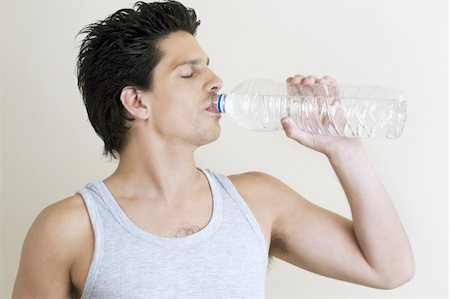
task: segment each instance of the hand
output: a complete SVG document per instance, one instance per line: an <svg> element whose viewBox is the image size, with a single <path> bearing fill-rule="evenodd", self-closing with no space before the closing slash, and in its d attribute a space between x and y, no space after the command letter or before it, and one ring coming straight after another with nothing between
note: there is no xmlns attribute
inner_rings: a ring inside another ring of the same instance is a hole
<svg viewBox="0 0 450 299"><path fill-rule="evenodd" d="M346 121L346 115L339 102L340 92L335 79L326 75L320 79L314 76L295 75L295 76L287 78L288 90L290 95L309 96L320 96L316 101L306 103L311 113L314 117L307 118L303 117L298 117L298 121L303 128L308 128L308 121L312 126L321 128L325 134L319 134L307 132L298 126L288 117L284 117L281 122L287 136L312 149L321 152L328 156L339 150L354 146L361 146L361 138L334 136L343 134ZM326 103L333 111L332 116L328 113L321 113L320 107ZM306 97L303 101L310 101Z"/></svg>

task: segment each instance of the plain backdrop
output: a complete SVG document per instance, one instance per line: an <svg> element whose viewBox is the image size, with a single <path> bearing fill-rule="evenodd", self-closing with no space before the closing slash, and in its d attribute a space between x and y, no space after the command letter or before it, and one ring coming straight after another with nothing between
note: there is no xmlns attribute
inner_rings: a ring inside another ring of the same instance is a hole
<svg viewBox="0 0 450 299"><path fill-rule="evenodd" d="M365 140L365 147L374 166L395 204L410 238L416 259L416 274L413 280L398 289L387 291L368 288L319 276L278 260L270 266L267 277L266 298L446 298L448 294L448 246L447 167L448 163L447 100L447 0L351 0L243 1L183 0L185 5L195 8L202 23L196 36L211 60L211 67L225 82L223 90L228 91L245 78L260 77L284 81L287 76L295 74L331 75L340 82L372 84L397 88L402 91L408 102L408 118L403 136L396 140ZM41 0L1 1L0 22L1 159L0 186L1 190L0 275L1 298L10 298L18 266L22 243L33 220L44 207L73 194L86 183L105 178L115 169L116 163L102 157L102 143L91 128L76 85L75 62L80 40L74 37L83 26L105 17L118 9L132 6L131 0ZM225 116L222 120L222 134L218 141L199 149L195 156L199 166L226 174L256 170L269 173L279 178L311 201L348 217L350 213L343 192L333 171L325 157L286 138L283 133L255 133L241 130Z"/></svg>

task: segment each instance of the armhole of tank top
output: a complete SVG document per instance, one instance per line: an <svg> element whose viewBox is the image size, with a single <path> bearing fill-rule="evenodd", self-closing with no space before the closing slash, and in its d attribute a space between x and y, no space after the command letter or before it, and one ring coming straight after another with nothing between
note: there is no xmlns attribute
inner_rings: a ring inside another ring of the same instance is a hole
<svg viewBox="0 0 450 299"><path fill-rule="evenodd" d="M265 238L262 232L262 230L253 213L245 201L241 196L230 180L226 176L209 172L214 175L225 190L227 192L237 205L242 213L243 213L246 219L253 230L260 244L264 259L268 257L268 252Z"/></svg>
<svg viewBox="0 0 450 299"><path fill-rule="evenodd" d="M82 293L81 299L86 299L91 297L92 292L97 276L102 256L103 238L103 228L97 207L94 201L94 199L91 191L86 188L77 191L81 195L84 201L86 208L88 212L94 234L94 250L92 260L88 272Z"/></svg>

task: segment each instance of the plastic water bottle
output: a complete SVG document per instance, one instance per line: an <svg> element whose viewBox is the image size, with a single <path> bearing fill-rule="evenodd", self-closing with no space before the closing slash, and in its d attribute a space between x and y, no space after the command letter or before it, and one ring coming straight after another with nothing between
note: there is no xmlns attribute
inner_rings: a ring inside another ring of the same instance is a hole
<svg viewBox="0 0 450 299"><path fill-rule="evenodd" d="M290 85L263 79L249 79L239 84L230 94L220 94L214 104L218 112L227 114L242 128L257 131L269 131L282 130L281 118L289 116L299 128L312 133L325 134L337 136L386 138L391 139L401 137L406 119L406 103L399 92L393 89L367 85L337 85L333 84L325 85L320 84L308 85Z"/></svg>

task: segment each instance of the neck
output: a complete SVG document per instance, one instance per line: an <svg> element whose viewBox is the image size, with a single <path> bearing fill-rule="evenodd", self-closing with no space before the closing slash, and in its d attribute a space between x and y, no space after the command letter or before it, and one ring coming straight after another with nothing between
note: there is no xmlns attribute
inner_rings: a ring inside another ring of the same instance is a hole
<svg viewBox="0 0 450 299"><path fill-rule="evenodd" d="M124 199L136 199L162 203L163 204L175 204L183 198L189 193L197 191L204 182L205 178L202 174L196 167L194 159L194 147L180 144L171 144L167 142L154 142L157 140L151 140L154 141L150 143L137 142L128 144L126 148L121 152L119 164L116 170L105 182L116 197L120 197ZM140 140L136 138L133 140Z"/></svg>

